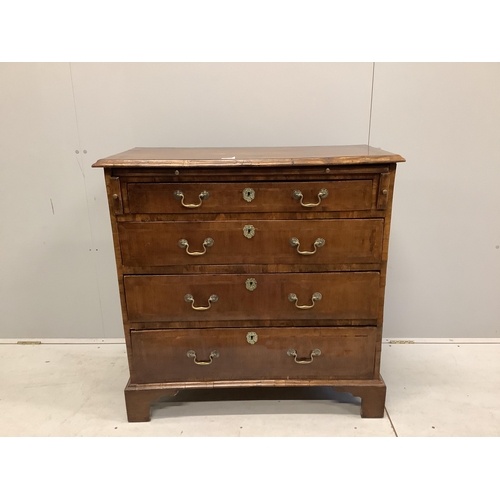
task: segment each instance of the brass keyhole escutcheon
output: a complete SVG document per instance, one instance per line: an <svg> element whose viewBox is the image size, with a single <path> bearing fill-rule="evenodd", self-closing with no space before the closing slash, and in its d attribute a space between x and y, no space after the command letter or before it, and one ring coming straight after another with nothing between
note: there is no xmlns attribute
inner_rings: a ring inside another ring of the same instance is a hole
<svg viewBox="0 0 500 500"><path fill-rule="evenodd" d="M255 344L258 340L258 336L256 332L248 332L246 336L246 339L248 343L252 345Z"/></svg>
<svg viewBox="0 0 500 500"><path fill-rule="evenodd" d="M257 287L257 282L255 278L248 278L245 283L246 289L250 291L254 291Z"/></svg>
<svg viewBox="0 0 500 500"><path fill-rule="evenodd" d="M243 229L243 233L246 238L251 239L255 234L255 227L252 225L245 225Z"/></svg>
<svg viewBox="0 0 500 500"><path fill-rule="evenodd" d="M243 192L243 196L244 200L250 203L255 197L255 191L251 188L244 188Z"/></svg>

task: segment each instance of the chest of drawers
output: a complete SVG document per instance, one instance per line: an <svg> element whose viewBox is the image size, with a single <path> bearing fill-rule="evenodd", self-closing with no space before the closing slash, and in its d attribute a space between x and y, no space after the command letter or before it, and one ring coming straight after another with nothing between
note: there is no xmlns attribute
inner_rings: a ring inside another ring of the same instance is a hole
<svg viewBox="0 0 500 500"><path fill-rule="evenodd" d="M405 161L401 156L364 145L350 146L265 148L137 148L100 160L92 166L104 168L112 227L130 375L125 391L128 421L149 421L151 402L189 388L272 386L328 386L360 396L362 417L383 417L386 387L379 373L385 285L393 188L397 162Z"/></svg>

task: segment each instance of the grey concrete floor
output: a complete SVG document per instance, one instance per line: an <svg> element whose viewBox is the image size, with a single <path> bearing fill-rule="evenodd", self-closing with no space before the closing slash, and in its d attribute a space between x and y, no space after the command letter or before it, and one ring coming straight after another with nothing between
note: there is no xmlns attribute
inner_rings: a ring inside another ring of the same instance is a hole
<svg viewBox="0 0 500 500"><path fill-rule="evenodd" d="M128 378L128 370L124 344L43 344L37 345L0 344L0 436L326 436L500 436L500 344L435 343L429 344L383 344L381 371L388 387L385 418L379 419L360 419L360 400L348 394L339 394L328 388L276 388L182 391L173 399L161 400L153 405L151 423L128 423L126 419L123 391Z"/></svg>

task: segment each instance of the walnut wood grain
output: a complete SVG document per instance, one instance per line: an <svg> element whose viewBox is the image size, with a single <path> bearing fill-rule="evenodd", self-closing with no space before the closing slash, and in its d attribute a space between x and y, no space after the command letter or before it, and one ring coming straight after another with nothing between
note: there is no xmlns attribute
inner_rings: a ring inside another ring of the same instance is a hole
<svg viewBox="0 0 500 500"><path fill-rule="evenodd" d="M134 384L128 383L125 390L126 401L129 421L134 422L149 421L151 417L150 404L163 397L172 397L180 390L199 389L261 387L306 387L329 386L338 392L346 392L361 398L361 418L382 418L384 414L384 408L386 392L386 385L381 377L377 377L372 380L297 380L290 379L266 380L257 379L253 380L220 380L213 382L177 382L153 384Z"/></svg>
<svg viewBox="0 0 500 500"><path fill-rule="evenodd" d="M308 221L260 220L250 220L205 222L178 221L172 222L118 222L123 265L134 267L147 266L184 265L259 264L302 264L370 263L379 262L381 257L384 219L312 220ZM189 244L189 252L204 252L203 242L208 238L213 239L213 245L208 247L203 255L192 256L179 246L179 241L186 240ZM324 239L324 246L317 248L313 255L298 254L297 247L290 244L291 238L297 238L300 244L298 251L314 251L314 244L318 238ZM244 227L254 227L255 233L251 239L245 236Z"/></svg>
<svg viewBox="0 0 500 500"><path fill-rule="evenodd" d="M293 273L250 275L235 275L231 274L151 276L131 275L124 276L124 285L129 321L209 321L256 320L271 319L275 320L360 319L376 319L378 314L379 292L379 272L360 272L358 273ZM298 309L288 298L290 293L297 294L299 305L311 305L313 293L322 293L322 299L316 302L313 308L304 310ZM212 304L210 309L201 311L193 310L191 304L185 301L185 294L191 294L194 298L196 306L208 306L208 300L211 295L217 295L218 301ZM251 279L257 281L257 287L253 292L246 289L246 281Z"/></svg>
<svg viewBox="0 0 500 500"><path fill-rule="evenodd" d="M111 167L115 168L124 167L161 167L176 166L180 168L208 166L218 168L227 168L235 165L264 167L269 166L318 165L350 165L401 162L406 160L399 155L366 145L357 145L353 146L321 146L299 147L258 147L244 148L240 147L212 148L137 148L97 161L92 167Z"/></svg>
<svg viewBox="0 0 500 500"><path fill-rule="evenodd" d="M180 169L176 167L136 168L130 167L112 168L106 167L111 171L113 176L117 176L128 182L164 182L168 183L215 182L242 182L249 179L256 182L266 182L271 180L276 182L289 181L349 180L373 178L376 174L389 172L390 163L385 162L376 164L344 165L311 165L283 166L277 165L264 168L249 166L232 166L222 169L214 169L209 166L184 169ZM217 175L213 176L215 170Z"/></svg>
<svg viewBox="0 0 500 500"><path fill-rule="evenodd" d="M164 396L172 396L179 390L188 388L327 386L362 397L361 415L369 418L383 417L386 387L379 373L389 238L396 163L404 160L401 156L364 145L278 148L138 148L97 161L93 167L104 167L127 352L131 376L125 392L128 420L137 422L150 420L150 403ZM204 238L213 237L214 243L203 256L190 256L178 246L178 239L188 239L191 251L201 250ZM211 193L198 209L184 209L172 194L177 189L184 193L186 203L196 203L202 189ZM288 243L292 236L299 239L301 250L312 250L315 238L321 237L327 242L312 255L302 256ZM317 207L303 207L290 193L299 188L305 203L318 201L317 192L324 186L330 193ZM195 311L183 296L192 293L196 306L206 306L209 295L216 294L220 297L207 311ZM298 296L297 304L310 305L313 292L324 295L311 309L299 310L287 297L292 292ZM322 353L310 363L298 364L283 349L295 348L298 361L308 361L314 342ZM185 353L192 347L198 361L209 360L211 349L218 349L220 355L209 365L198 365ZM255 225L256 235L250 240L239 234L245 224ZM261 335L253 346L245 341L249 330ZM256 191L252 202L244 200L243 191L247 186ZM251 292L244 286L247 278L257 279L257 289ZM185 351L181 362L176 359Z"/></svg>
<svg viewBox="0 0 500 500"><path fill-rule="evenodd" d="M127 418L129 422L143 422L150 421L151 417L151 411L150 404L163 397L172 397L179 393L177 389L161 388L145 390L142 390L136 386L131 386L129 382L124 390L126 404Z"/></svg>
<svg viewBox="0 0 500 500"><path fill-rule="evenodd" d="M378 218L384 218L386 210L367 210L365 211L320 212L307 212L255 213L251 212L245 213L221 213L199 214L190 214L186 213L182 214L127 214L123 215L117 214L115 219L119 222L150 222L173 221L191 221L196 222L209 221L242 220L307 220L324 219L328 220L337 219L355 219Z"/></svg>
<svg viewBox="0 0 500 500"><path fill-rule="evenodd" d="M274 182L210 183L128 183L126 213L181 213L190 215L194 213L271 212L317 212L363 210L371 209L374 204L372 197L372 180L358 180L306 182ZM179 191L183 193L185 204L200 204L199 195L205 192L209 193L209 197L203 200L198 208L187 208L173 195ZM293 197L294 191L300 191L303 195L302 204L320 203L314 207L304 207L299 200ZM318 194L326 188L328 194L319 201ZM251 195L246 194L251 190Z"/></svg>
<svg viewBox="0 0 500 500"><path fill-rule="evenodd" d="M376 352L375 375L380 376L380 363L382 343L382 329L384 313L385 292L389 246L389 242L391 222L392 212L393 195L396 171L396 165L392 165L389 175L380 180L384 188L388 191L385 202L385 216L384 233L380 273L381 276L379 292L379 308L377 324L380 328L378 335L376 347ZM384 401L385 399L385 386L384 388Z"/></svg>
<svg viewBox="0 0 500 500"><path fill-rule="evenodd" d="M179 381L240 380L260 378L265 379L291 378L296 379L373 379L376 328L312 328L273 329L247 328L208 329L203 331L183 329L131 331L131 343L134 354L131 379L132 383L155 383ZM186 353L194 350L199 361L210 361L210 353L216 350L218 355L209 365L197 365ZM295 349L298 361L313 361L309 363L298 363L287 353L289 349ZM254 344L247 343L247 335L250 331L257 338ZM311 358L311 352L316 349L320 350L320 355Z"/></svg>
<svg viewBox="0 0 500 500"><path fill-rule="evenodd" d="M119 237L116 216L116 212L121 213L122 209L121 201L117 206L117 202L113 195L116 191L120 189L119 182L117 185L117 179L113 177L110 169L105 169L104 174L106 188L108 200L108 206L109 210L115 259L116 264L118 285L124 333L126 345L128 362L130 367L132 360L132 354L130 346L130 326L128 322L127 312L123 284L123 271Z"/></svg>
<svg viewBox="0 0 500 500"><path fill-rule="evenodd" d="M304 326L330 327L337 326L374 326L378 324L377 318L367 319L319 319L305 316L287 320L280 319L264 320L253 320L250 322L247 320L214 320L216 321L203 320L193 321L195 320L165 321L160 322L154 321L143 322L141 321L132 321L128 322L129 326L134 329L155 329L178 328L201 329L222 327L226 328L233 327L245 327L249 325L252 327L268 327L272 328L276 327L285 328Z"/></svg>

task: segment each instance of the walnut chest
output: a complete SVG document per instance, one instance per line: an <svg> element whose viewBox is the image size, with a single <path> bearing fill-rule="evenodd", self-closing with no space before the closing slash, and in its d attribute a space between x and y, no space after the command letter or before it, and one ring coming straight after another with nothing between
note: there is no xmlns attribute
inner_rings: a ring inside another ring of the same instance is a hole
<svg viewBox="0 0 500 500"><path fill-rule="evenodd" d="M257 148L137 148L98 161L92 166L104 168L112 226L130 376L125 392L128 421L150 420L150 404L162 396L174 395L181 389L265 386L328 386L362 397L361 413L362 417L383 417L386 387L379 373L390 220L396 164L405 160L401 156L364 145L348 146Z"/></svg>

